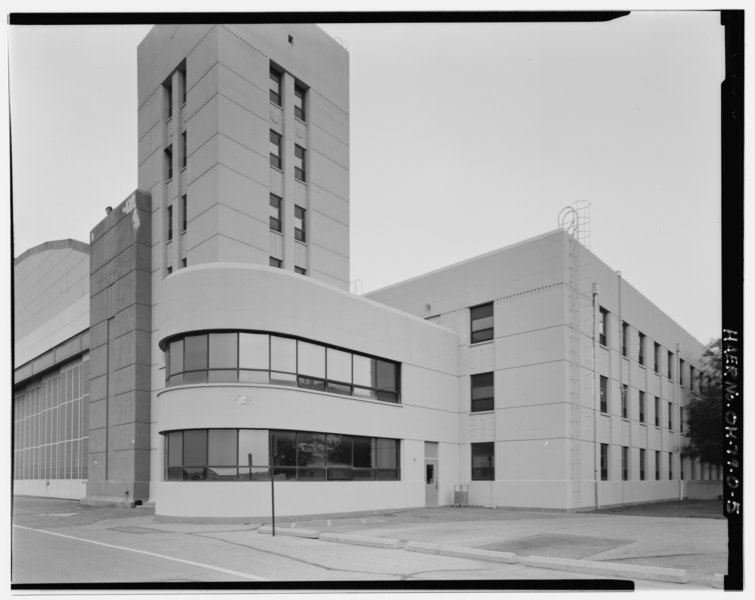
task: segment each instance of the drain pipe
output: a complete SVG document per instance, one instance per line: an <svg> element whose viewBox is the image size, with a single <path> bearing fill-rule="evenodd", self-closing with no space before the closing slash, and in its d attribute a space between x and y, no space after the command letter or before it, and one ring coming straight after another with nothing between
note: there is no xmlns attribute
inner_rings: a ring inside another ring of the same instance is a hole
<svg viewBox="0 0 755 600"><path fill-rule="evenodd" d="M680 407L682 404L681 392L679 388L679 383L681 378L680 363L680 357L681 345L678 341L676 344L676 357L675 361L676 365L676 374L674 388L674 398L676 407ZM678 429L679 442L678 447L680 448L679 457L679 473L681 473L681 461L683 460L681 450L682 445L681 426L681 410L680 413L680 421ZM684 498L683 482L680 475L679 480L679 499L681 502ZM673 417L669 416L669 422L671 422ZM692 386L692 382L690 380L690 390Z"/></svg>
<svg viewBox="0 0 755 600"><path fill-rule="evenodd" d="M595 488L595 506L596 510L600 508L599 499L600 465L600 449L598 441L599 411L599 388L600 384L597 366L597 345L598 341L597 328L597 297L599 293L599 287L597 283L592 283L592 290L593 331L592 357L593 377L594 425L594 466Z"/></svg>

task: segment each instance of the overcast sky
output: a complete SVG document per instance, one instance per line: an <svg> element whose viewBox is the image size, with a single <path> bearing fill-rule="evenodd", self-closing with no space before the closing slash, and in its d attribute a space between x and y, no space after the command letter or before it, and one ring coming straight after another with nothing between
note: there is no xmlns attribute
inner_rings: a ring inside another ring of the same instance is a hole
<svg viewBox="0 0 755 600"><path fill-rule="evenodd" d="M724 74L723 31L716 12L637 13L605 24L381 24L323 25L324 30L346 43L350 53L351 276L365 292L553 230L561 209L581 199L591 203L591 250L703 343L720 335L720 85ZM75 27L10 27L10 61L15 255L47 240L72 238L87 242L91 228L105 215L105 206L118 204L137 187L136 46L150 28L145 26Z"/></svg>

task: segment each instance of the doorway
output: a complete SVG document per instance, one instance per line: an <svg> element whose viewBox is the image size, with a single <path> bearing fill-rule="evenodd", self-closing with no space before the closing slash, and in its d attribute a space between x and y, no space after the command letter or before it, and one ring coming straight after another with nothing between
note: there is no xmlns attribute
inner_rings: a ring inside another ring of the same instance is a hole
<svg viewBox="0 0 755 600"><path fill-rule="evenodd" d="M429 507L438 505L438 442L425 442L425 504Z"/></svg>

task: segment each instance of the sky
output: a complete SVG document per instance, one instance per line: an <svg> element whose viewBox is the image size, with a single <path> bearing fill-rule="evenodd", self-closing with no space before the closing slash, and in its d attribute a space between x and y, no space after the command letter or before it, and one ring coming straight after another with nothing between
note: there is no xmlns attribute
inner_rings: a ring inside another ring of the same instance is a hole
<svg viewBox="0 0 755 600"><path fill-rule="evenodd" d="M367 292L556 229L560 210L580 200L591 203L591 250L703 343L720 335L720 84L724 74L723 31L716 12L641 12L607 23L575 24L455 23L451 24L322 24L323 29L346 45L350 54L351 277L358 292ZM14 256L47 240L72 238L87 242L90 229L105 216L105 207L118 204L137 187L136 48L149 26L9 27L9 59L13 178Z"/></svg>

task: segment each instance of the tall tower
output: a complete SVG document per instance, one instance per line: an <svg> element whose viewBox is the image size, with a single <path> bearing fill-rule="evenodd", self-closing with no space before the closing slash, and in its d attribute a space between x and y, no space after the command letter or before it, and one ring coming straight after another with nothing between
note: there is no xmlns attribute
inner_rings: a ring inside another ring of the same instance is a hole
<svg viewBox="0 0 755 600"><path fill-rule="evenodd" d="M153 272L156 285L173 271L192 265L219 262L241 262L282 267L348 290L349 274L349 139L348 52L320 29L313 25L207 25L199 26L156 26L138 48L139 188L151 194L153 201Z"/></svg>

